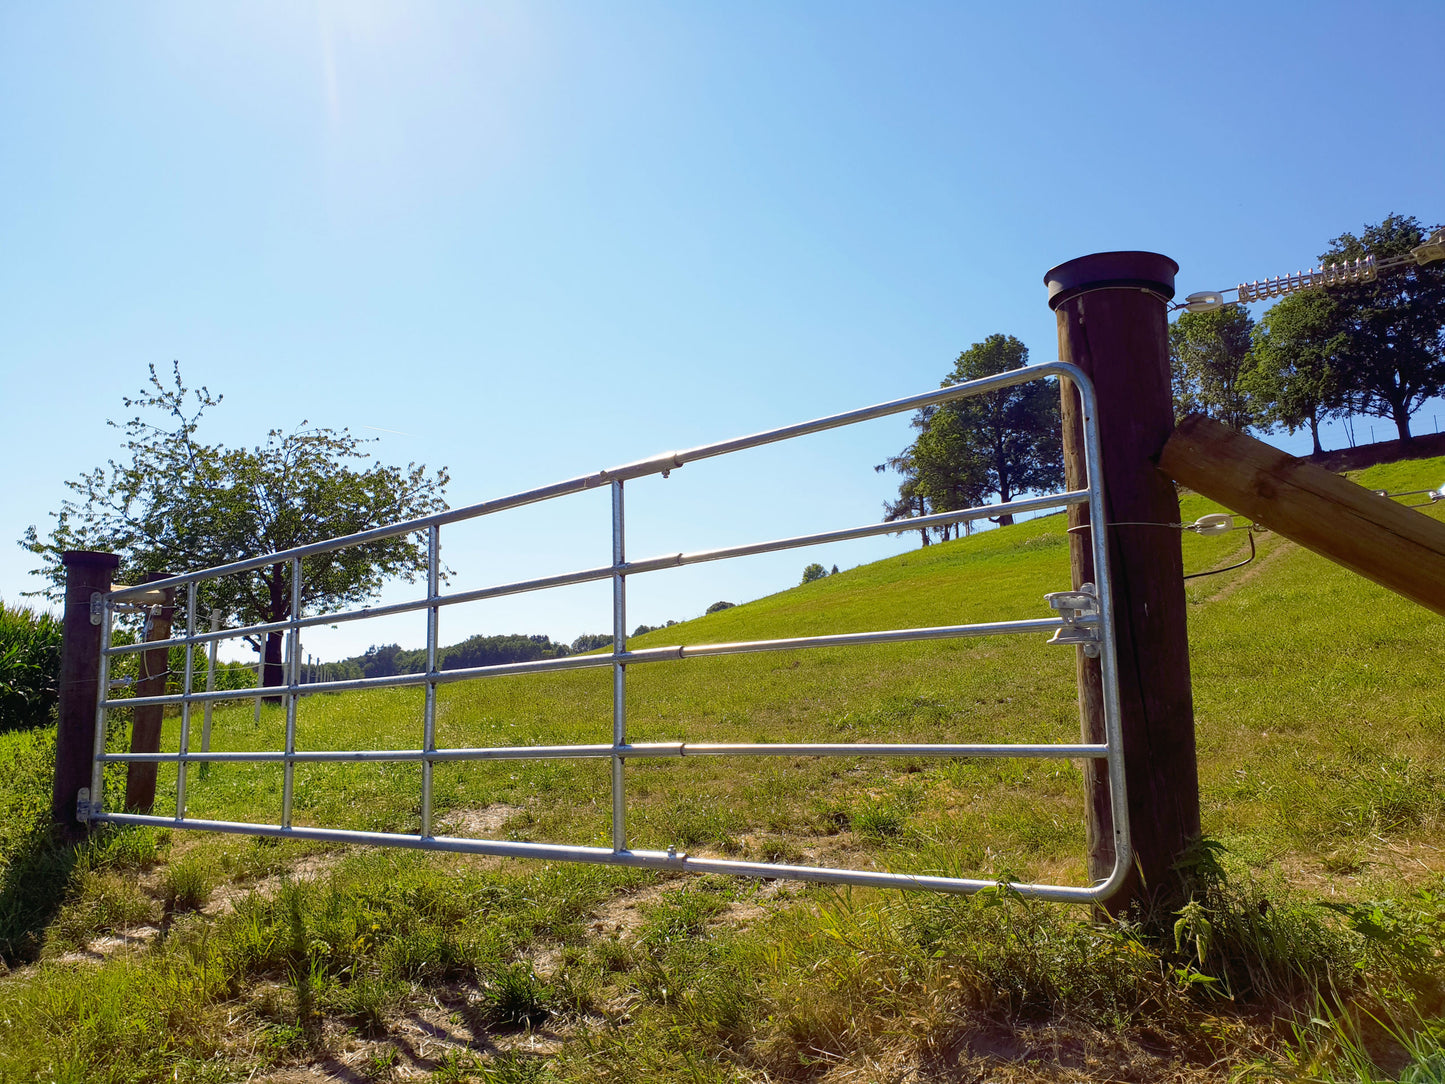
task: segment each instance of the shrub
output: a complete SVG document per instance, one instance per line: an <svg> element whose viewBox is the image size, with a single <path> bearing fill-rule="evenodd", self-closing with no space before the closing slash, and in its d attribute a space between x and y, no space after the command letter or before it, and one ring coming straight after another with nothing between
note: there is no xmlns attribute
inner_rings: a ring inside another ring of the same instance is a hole
<svg viewBox="0 0 1445 1084"><path fill-rule="evenodd" d="M61 623L50 614L19 607L12 607L0 602L0 731L32 728L46 725L52 721L57 701L61 647Z"/></svg>

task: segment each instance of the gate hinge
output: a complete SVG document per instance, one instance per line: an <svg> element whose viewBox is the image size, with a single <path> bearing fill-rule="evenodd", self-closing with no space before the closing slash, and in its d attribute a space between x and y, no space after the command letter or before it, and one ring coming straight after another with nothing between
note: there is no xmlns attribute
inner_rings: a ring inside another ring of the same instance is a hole
<svg viewBox="0 0 1445 1084"><path fill-rule="evenodd" d="M91 593L90 600L90 624L97 626L101 625L104 612L104 595L99 591Z"/></svg>
<svg viewBox="0 0 1445 1084"><path fill-rule="evenodd" d="M88 823L92 818L102 813L102 804L99 800L92 802L90 788L83 787L78 789L76 808L76 820L82 823Z"/></svg>
<svg viewBox="0 0 1445 1084"><path fill-rule="evenodd" d="M1045 598L1051 607L1058 612L1063 624L1047 643L1071 646L1082 646L1085 656L1096 659L1100 653L1100 633L1095 625L1083 625L1076 623L1079 617L1099 614L1099 603L1095 585L1091 583L1083 583L1078 590L1046 593Z"/></svg>

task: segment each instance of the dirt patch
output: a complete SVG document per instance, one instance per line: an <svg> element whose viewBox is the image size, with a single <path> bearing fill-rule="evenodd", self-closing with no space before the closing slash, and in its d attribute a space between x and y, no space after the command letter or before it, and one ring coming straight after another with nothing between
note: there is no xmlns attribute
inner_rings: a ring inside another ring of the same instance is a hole
<svg viewBox="0 0 1445 1084"><path fill-rule="evenodd" d="M493 839L498 837L507 823L514 817L526 812L520 807L503 803L495 803L482 808L457 810L439 819L438 826L449 833L454 833L469 838Z"/></svg>
<svg viewBox="0 0 1445 1084"><path fill-rule="evenodd" d="M238 901L253 894L265 897L275 896L285 881L307 882L319 879L340 861L341 854L315 854L304 856L293 863L285 870L250 883L225 883L214 887L207 902L201 909L201 913L211 917L215 917L233 912Z"/></svg>
<svg viewBox="0 0 1445 1084"><path fill-rule="evenodd" d="M151 944L161 932L159 927L152 925L141 925L97 938L89 942L84 949L68 952L56 958L57 963L66 964L99 963L121 952L143 949Z"/></svg>

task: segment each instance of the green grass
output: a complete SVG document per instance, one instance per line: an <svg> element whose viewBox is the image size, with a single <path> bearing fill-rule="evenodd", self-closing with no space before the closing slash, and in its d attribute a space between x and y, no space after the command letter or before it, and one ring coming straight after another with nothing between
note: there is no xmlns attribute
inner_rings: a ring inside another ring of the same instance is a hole
<svg viewBox="0 0 1445 1084"><path fill-rule="evenodd" d="M1445 939L1445 710L1435 690L1445 657L1439 618L1267 533L1251 566L1187 583L1205 842L1182 869L1191 902L1177 912L1095 924L1084 911L1029 903L1002 889L967 899L659 876L618 869L303 846L181 832L109 832L71 849L47 839L49 732L0 733L0 756L16 766L0 784L0 954L16 971L0 980L0 1080L224 1080L327 1059L350 1043L372 1043L360 1072L370 1080L423 1070L439 1080L817 1080L833 1070L861 1078L1155 1078L1434 1079L1445 999L1440 948ZM631 844L735 857L1074 882L1084 880L1081 775L1067 762L782 757L631 762L627 770ZM629 668L629 732L634 741L1070 741L1078 734L1073 655L1035 637L736 656ZM1063 522L1056 516L909 553L639 638L647 646L1044 616L1043 594L1069 584ZM437 815L499 808L500 837L606 846L611 830L605 762L514 762L439 767ZM548 744L610 740L610 673L601 670L443 686L437 737L443 745ZM419 826L420 770L414 766L305 765L297 768L297 823L413 833ZM298 711L300 748L417 747L422 733L420 690L305 698ZM280 815L281 770L225 764L189 782L191 816L274 821ZM215 749L278 748L285 718L271 707L254 723L249 705L216 712ZM1375 489L1438 486L1445 459L1373 467L1360 480ZM1185 571L1209 570L1244 558L1245 538L1184 536ZM425 1011L461 1041L424 1056L398 1039L398 1021ZM71 959L98 936L154 928L150 940L96 964ZM508 1042L519 1032L545 1035L545 1056ZM174 809L174 775L162 773L158 811ZM1191 495L1183 503L1186 523L1217 507Z"/></svg>

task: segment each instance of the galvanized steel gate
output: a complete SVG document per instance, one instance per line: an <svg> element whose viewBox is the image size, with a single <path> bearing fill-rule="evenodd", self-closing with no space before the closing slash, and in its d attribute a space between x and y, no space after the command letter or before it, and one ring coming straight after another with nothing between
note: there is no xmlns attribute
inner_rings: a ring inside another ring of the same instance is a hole
<svg viewBox="0 0 1445 1084"><path fill-rule="evenodd" d="M1089 531L1098 584L1047 596L1057 616L1040 619L632 650L626 646L626 581L629 576L692 564L897 532L899 521L630 562L625 555L624 485L629 480L671 471L688 463L1046 378L1070 382L1081 399L1089 487L907 520L909 529L1088 504L1091 523L1105 523L1094 390L1083 372L1058 361L749 436L668 454L476 505L135 587L118 588L104 598L102 644L110 645L113 613L170 587L184 593L185 633L166 646L184 645L186 660L180 694L111 699L107 690L108 659L156 645L105 646L96 717L96 756L89 799L82 797L81 819L118 824L142 824L302 839L888 887L969 893L995 884L988 880L741 861L627 847L625 765L628 759L694 756L848 756L1094 758L1107 760L1115 840L1116 866L1107 880L1088 886L1015 884L1021 894L1061 901L1090 902L1107 898L1123 882L1130 861L1108 561L1104 531ZM706 656L993 635L1054 633L1054 642L1075 643L1101 659L1106 740L1103 744L629 743L624 693L628 666ZM611 761L612 847L606 848L438 836L433 833L433 767L444 762L598 757ZM440 527L604 486L612 491L612 559L609 565L469 591L441 594ZM443 683L589 667L612 668L612 742L594 745L437 748L436 739L437 686ZM610 579L613 587L613 652L458 670L437 670L439 609L488 598ZM295 766L301 762L420 762L422 774L420 832L415 835L307 827L292 823ZM351 611L302 615L302 558L342 548L424 531L429 545L425 598ZM297 707L300 697L317 693L416 685L426 688L421 748L396 750L310 751L297 749ZM427 614L426 673L301 684L300 632L305 628L417 611ZM284 774L279 824L199 820L185 815L189 767L208 762L281 763ZM197 585L284 562L291 566L291 617L283 622L209 631L197 630ZM192 708L225 699L280 695L286 710L284 749L253 752L192 751ZM195 649L222 640L274 633L286 634L285 685L255 690L193 692ZM137 760L176 765L176 816L105 812L102 788L105 764ZM176 753L106 753L107 712L150 704L179 707L179 747Z"/></svg>

